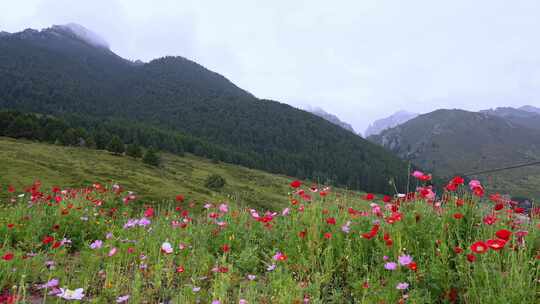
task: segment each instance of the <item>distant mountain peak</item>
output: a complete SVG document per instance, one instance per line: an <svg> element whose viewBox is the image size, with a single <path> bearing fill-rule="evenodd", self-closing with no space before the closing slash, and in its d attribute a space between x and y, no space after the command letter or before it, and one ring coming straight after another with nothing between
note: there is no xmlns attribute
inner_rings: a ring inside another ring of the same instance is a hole
<svg viewBox="0 0 540 304"><path fill-rule="evenodd" d="M536 113L540 114L540 108L533 106L529 105L525 105L517 109L529 112Z"/></svg>
<svg viewBox="0 0 540 304"><path fill-rule="evenodd" d="M63 25L53 25L50 30L57 32L64 33L68 33L89 44L96 47L108 49L110 48L109 43L103 38L94 32L77 23L70 23Z"/></svg>
<svg viewBox="0 0 540 304"><path fill-rule="evenodd" d="M309 105L305 106L300 107L308 112L309 112L326 120L344 129L352 132L355 133L355 132L351 125L343 121L338 117L335 115L330 113L319 107L313 107Z"/></svg>
<svg viewBox="0 0 540 304"><path fill-rule="evenodd" d="M364 135L367 139L368 136L381 134L380 133L387 129L392 128L396 126L406 122L418 116L420 114L410 112L405 110L399 110L390 116L385 118L374 121L366 130Z"/></svg>

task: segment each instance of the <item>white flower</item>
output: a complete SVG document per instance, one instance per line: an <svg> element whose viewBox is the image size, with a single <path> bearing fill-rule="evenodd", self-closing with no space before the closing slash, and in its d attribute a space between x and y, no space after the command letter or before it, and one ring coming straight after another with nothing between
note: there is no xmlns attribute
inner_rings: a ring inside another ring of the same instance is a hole
<svg viewBox="0 0 540 304"><path fill-rule="evenodd" d="M164 242L161 247L162 252L167 253L165 254L169 254L173 253L173 249L172 245L168 242Z"/></svg>
<svg viewBox="0 0 540 304"><path fill-rule="evenodd" d="M80 288L73 290L68 289L60 288L60 292L57 296L67 300L80 300L84 297L83 288Z"/></svg>

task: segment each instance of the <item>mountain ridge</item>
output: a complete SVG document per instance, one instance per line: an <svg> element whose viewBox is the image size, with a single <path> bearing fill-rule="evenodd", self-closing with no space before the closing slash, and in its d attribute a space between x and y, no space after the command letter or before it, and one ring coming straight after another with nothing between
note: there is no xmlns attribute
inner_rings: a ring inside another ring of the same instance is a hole
<svg viewBox="0 0 540 304"><path fill-rule="evenodd" d="M448 177L461 174L540 160L540 130L529 127L488 111L474 112L457 109L441 109L429 113L423 114L400 125L384 131L380 135L370 136L368 139L383 146L416 165L431 171L440 176ZM540 178L540 168L528 168L499 174L490 174L483 176L473 176L480 179L493 178L499 179L497 183L490 183L496 187L492 190L515 194L540 197L540 190L534 188ZM519 176L520 172L528 174Z"/></svg>

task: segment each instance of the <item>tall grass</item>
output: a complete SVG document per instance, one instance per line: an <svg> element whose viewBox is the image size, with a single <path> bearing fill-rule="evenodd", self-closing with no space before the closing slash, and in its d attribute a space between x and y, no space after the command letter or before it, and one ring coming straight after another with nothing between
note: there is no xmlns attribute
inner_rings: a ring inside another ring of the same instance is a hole
<svg viewBox="0 0 540 304"><path fill-rule="evenodd" d="M512 204L494 196L489 200L473 196L461 186L457 191L447 193L441 202L423 197L422 191L403 197L364 197L301 186L291 190L288 209L275 211L239 209L237 203L173 201L150 207L136 200L124 203L125 193L102 187L42 192L36 185L24 193L10 193L12 200L3 204L0 219L1 248L0 279L3 295L0 301L18 301L22 303L60 303L59 288L84 289L83 301L94 303L112 303L125 300L130 303L232 303L538 303L540 299L540 226L538 218L522 215ZM501 228L512 233L502 249L476 253L469 247L477 241L495 240ZM53 279L59 282L46 288L40 287ZM485 220L486 216L496 216L495 224ZM103 241L101 247L96 246L95 240Z"/></svg>

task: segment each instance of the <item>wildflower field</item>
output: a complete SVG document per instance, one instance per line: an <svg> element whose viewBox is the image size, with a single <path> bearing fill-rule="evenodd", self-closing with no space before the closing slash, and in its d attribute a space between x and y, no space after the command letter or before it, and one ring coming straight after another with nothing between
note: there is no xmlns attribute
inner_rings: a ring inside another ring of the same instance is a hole
<svg viewBox="0 0 540 304"><path fill-rule="evenodd" d="M257 210L244 207L239 203L194 201L187 195L179 193L169 201L151 205L117 185L96 184L83 189L45 188L38 182L22 190L12 186L1 189L9 199L2 202L0 217L1 246L0 251L0 303L62 303L66 301L79 301L91 303L433 303L540 303L540 236L539 211L533 208L530 214L498 195L484 193L483 186L476 180L467 184L458 176L448 183L445 193L437 198L430 187L421 185L430 177L415 171L419 186L415 192L386 196L370 194L361 195L295 181L290 182L288 200L281 210Z"/></svg>

